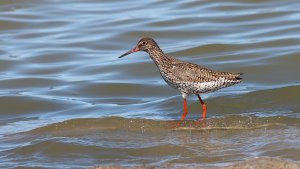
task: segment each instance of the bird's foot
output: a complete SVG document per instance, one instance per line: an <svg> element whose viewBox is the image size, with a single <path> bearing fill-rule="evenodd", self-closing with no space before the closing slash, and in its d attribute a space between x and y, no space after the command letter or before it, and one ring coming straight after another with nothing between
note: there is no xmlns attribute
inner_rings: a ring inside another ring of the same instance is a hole
<svg viewBox="0 0 300 169"><path fill-rule="evenodd" d="M195 122L194 127L199 127L199 126L203 128L207 127L206 126L206 118L201 118L199 119Z"/></svg>
<svg viewBox="0 0 300 169"><path fill-rule="evenodd" d="M169 129L175 129L181 127L183 124L183 120L174 120L176 121L171 121L169 125L168 126Z"/></svg>

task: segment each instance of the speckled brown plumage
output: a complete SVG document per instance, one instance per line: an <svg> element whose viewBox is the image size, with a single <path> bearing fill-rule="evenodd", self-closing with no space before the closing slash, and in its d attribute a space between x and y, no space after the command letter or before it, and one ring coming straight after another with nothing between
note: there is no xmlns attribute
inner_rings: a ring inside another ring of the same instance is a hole
<svg viewBox="0 0 300 169"><path fill-rule="evenodd" d="M205 105L201 98L199 94L202 93L210 92L236 84L241 82L241 73L224 72L220 72L209 69L196 64L184 61L179 60L173 57L165 55L164 53L153 39L148 37L145 37L140 40L135 48L119 57L122 57L131 53L139 51L144 51L148 53L151 58L157 66L161 75L166 82L171 86L176 89L180 91L185 102L186 97L193 94L197 95L202 105ZM186 117L184 115L183 119ZM205 110L206 112L206 105Z"/></svg>

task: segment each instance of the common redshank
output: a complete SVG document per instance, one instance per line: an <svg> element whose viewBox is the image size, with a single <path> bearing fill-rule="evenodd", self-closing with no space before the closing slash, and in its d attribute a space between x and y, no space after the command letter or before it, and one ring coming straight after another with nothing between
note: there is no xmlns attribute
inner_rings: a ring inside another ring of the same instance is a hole
<svg viewBox="0 0 300 169"><path fill-rule="evenodd" d="M202 106L202 116L201 120L206 118L207 109L206 105L200 96L201 93L205 93L215 91L222 88L228 87L235 84L240 83L242 78L239 76L243 73L224 72L220 72L209 69L193 63L182 61L170 56L165 55L164 53L153 39L149 37L143 37L132 50L129 51L118 57L121 58L132 53L140 51L144 51L147 52L158 68L161 75L167 84L181 92L183 100L183 113L180 120L184 120L188 112L186 97L190 95L196 95L198 98Z"/></svg>

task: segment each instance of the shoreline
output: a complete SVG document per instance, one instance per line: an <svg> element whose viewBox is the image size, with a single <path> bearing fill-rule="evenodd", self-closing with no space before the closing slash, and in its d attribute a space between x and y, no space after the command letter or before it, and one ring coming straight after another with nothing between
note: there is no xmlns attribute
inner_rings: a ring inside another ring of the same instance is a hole
<svg viewBox="0 0 300 169"><path fill-rule="evenodd" d="M162 169L170 169L168 168L177 169L276 169L299 169L300 167L300 162L290 160L281 158L273 157L255 157L244 161L240 161L234 162L228 166L218 167L202 166L198 164L171 164L167 163L162 165L163 166L154 166L149 165L149 166L145 165L137 166L99 166L89 168L91 169Z"/></svg>

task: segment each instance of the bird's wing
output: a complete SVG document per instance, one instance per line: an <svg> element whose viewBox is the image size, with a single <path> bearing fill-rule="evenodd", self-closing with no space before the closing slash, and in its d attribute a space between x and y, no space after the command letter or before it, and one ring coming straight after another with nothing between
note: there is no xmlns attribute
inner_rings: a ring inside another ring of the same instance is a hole
<svg viewBox="0 0 300 169"><path fill-rule="evenodd" d="M181 81L194 82L200 83L202 82L206 82L215 81L220 77L216 75L219 73L218 72L202 67L196 64L185 62L180 62L177 61L173 62L171 70L173 75Z"/></svg>
<svg viewBox="0 0 300 169"><path fill-rule="evenodd" d="M241 80L241 77L238 76L242 75L242 73L224 72L220 72L209 69L196 64L181 61L174 58L172 58L172 66L171 70L173 75L179 80L183 81L200 83L205 82L217 81L218 79L222 78L226 79L230 81L234 81Z"/></svg>

